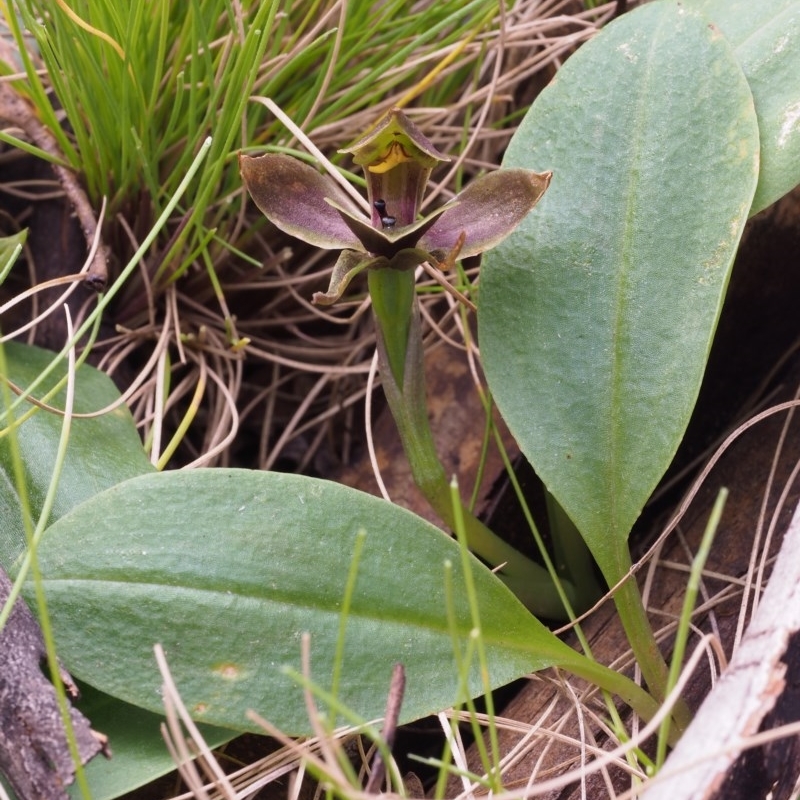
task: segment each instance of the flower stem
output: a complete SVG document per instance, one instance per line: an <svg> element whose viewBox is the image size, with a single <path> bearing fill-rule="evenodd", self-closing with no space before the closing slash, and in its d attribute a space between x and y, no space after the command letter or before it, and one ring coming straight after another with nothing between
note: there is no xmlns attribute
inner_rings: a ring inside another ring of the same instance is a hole
<svg viewBox="0 0 800 800"><path fill-rule="evenodd" d="M428 418L420 321L416 299L413 270L402 271L389 268L369 271L369 288L376 322L379 364L383 387L417 486L446 525L452 529L454 523L449 481L437 453ZM538 616L562 620L565 616L565 600L573 606L578 595L574 586L566 580L556 581L543 566L531 560L500 538L462 504L467 540L470 549L493 567L501 567L498 575L530 610Z"/></svg>

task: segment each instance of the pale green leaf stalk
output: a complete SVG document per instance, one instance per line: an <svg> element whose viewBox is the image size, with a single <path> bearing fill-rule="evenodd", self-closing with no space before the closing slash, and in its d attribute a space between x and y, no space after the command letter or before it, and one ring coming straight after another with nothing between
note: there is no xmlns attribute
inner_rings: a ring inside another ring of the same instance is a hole
<svg viewBox="0 0 800 800"><path fill-rule="evenodd" d="M528 559L496 535L464 506L454 506L455 496L438 457L428 421L424 382L424 365L419 314L414 294L409 322L401 389L388 353L401 351L401 343L386 344L386 332L397 333L398 329L386 324L396 321L398 309L391 301L409 293L401 291L394 294L396 275L407 276L406 281L413 282L413 274L389 270L370 271L370 290L377 286L378 303L373 305L376 322L379 364L386 398L396 423L416 484L445 523L453 530L461 530L470 549L489 563L503 566L496 573L527 607L538 614L555 618L564 615L565 595L571 607L575 603L576 589L574 584L561 580L562 594L553 578L544 568ZM649 695L623 676L576 652L574 658L564 665L570 671L621 697L647 720L658 707ZM672 741L689 724L690 718L686 707L679 703L673 715L674 729ZM655 642L640 600L641 617L634 616L641 639ZM618 591L627 595L632 590L638 598L638 586L630 579ZM657 649L647 664L664 664ZM663 675L659 674L662 687L667 683L666 666ZM382 318L386 305L391 310Z"/></svg>

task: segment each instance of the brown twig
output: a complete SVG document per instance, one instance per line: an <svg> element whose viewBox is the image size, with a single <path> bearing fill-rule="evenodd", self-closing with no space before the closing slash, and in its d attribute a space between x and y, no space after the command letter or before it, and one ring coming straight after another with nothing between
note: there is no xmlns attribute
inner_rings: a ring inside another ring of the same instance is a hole
<svg viewBox="0 0 800 800"><path fill-rule="evenodd" d="M41 123L32 107L6 83L0 83L0 118L21 129L37 147L61 161L65 160L53 134ZM87 250L91 252L98 234L96 218L88 199L75 174L62 164L54 163L52 168L77 216L87 245ZM108 276L107 258L105 246L99 245L94 252L90 266L84 278L84 284L95 291L102 291L107 284Z"/></svg>
<svg viewBox="0 0 800 800"><path fill-rule="evenodd" d="M388 748L392 749L397 729L398 721L405 690L405 672L402 664L396 664L393 670L385 712L382 736ZM375 754L370 775L365 787L365 792L369 794L378 793L385 774L385 763L379 750Z"/></svg>

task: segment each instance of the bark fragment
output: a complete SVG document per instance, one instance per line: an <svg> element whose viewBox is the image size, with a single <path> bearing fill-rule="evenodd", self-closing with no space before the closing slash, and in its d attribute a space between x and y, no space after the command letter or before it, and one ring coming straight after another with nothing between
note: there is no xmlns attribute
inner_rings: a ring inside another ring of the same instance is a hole
<svg viewBox="0 0 800 800"><path fill-rule="evenodd" d="M0 631L0 770L6 777L20 800L61 800L68 797L66 787L74 781L75 767L68 745L54 688L42 672L41 665L45 657L45 646L37 622L21 598L16 601L5 627ZM70 708L71 722L83 765L101 750L107 754L105 737L93 731L88 720L76 709ZM13 584L0 566L0 609L5 605ZM71 695L77 696L77 688L68 674L62 670L62 679Z"/></svg>

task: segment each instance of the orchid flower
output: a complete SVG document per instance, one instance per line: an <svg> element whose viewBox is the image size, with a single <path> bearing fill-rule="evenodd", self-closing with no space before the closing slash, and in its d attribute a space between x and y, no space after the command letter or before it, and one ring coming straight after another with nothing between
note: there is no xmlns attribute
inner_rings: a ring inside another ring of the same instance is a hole
<svg viewBox="0 0 800 800"><path fill-rule="evenodd" d="M540 174L522 169L497 170L475 179L452 200L424 217L418 216L431 170L447 160L399 109L392 109L371 131L343 152L352 154L354 162L365 169L370 216L368 220L348 195L334 181L303 161L284 154L269 154L258 157L240 155L240 168L246 186L258 207L279 229L314 246L342 251L333 271L328 291L315 293L312 301L323 306L338 301L354 276L365 270L384 269L411 270L425 261L436 263L476 255L498 244L521 222L547 188L551 173Z"/></svg>
<svg viewBox="0 0 800 800"><path fill-rule="evenodd" d="M392 109L372 130L344 151L366 172L369 218L365 217L350 196L331 179L304 162L284 154L238 157L244 182L256 205L277 228L316 247L341 251L327 292L316 292L312 301L325 306L338 301L354 276L366 269L375 322L379 369L383 388L410 464L415 483L449 527L455 529L456 521L450 485L436 449L429 423L425 389L421 325L413 269L424 262L449 265L458 258L476 255L498 244L516 228L546 190L552 174L519 169L497 170L474 180L451 201L423 217L419 213L431 171L447 160L399 109ZM550 574L495 535L464 506L459 511L470 548L493 565L503 565L499 575L530 608L546 616L558 617L565 607ZM574 602L574 588L564 581L564 589Z"/></svg>

